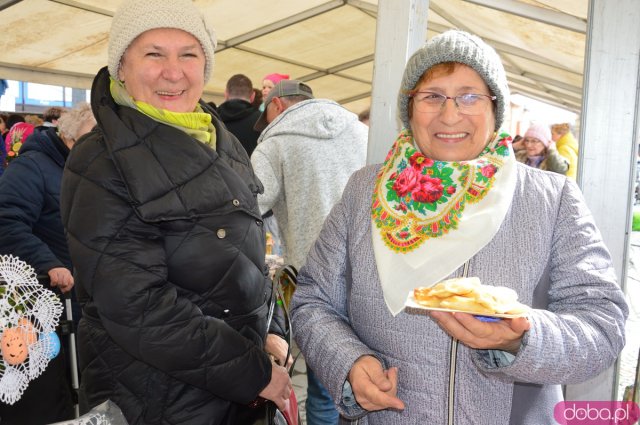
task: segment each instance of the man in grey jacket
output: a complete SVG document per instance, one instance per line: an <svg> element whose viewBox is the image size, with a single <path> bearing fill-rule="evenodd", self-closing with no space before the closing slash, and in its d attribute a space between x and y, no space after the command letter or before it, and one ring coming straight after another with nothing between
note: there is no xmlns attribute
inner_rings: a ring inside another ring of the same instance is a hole
<svg viewBox="0 0 640 425"><path fill-rule="evenodd" d="M265 100L265 109L256 124L256 130L262 131L251 159L256 174L264 185L264 193L258 196L259 207L262 213L272 209L283 239L285 262L299 268L304 264L307 253L320 232L324 221L334 204L339 200L351 174L365 165L367 147L368 127L359 121L357 116L333 101L324 99L314 99L311 88L302 82L294 80L283 80L274 87ZM320 386L312 372L308 370L307 424L337 424L338 415L333 402L325 389Z"/></svg>

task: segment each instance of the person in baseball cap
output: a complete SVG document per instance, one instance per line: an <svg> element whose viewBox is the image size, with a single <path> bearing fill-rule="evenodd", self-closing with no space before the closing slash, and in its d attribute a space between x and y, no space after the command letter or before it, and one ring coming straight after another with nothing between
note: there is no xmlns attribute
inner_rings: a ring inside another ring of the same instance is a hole
<svg viewBox="0 0 640 425"><path fill-rule="evenodd" d="M256 129L262 130L256 147L251 156L252 166L265 191L257 197L260 210L266 217L264 221L265 228L269 227L269 220L275 219L282 242L284 262L300 270L307 258L327 216L340 199L343 190L352 174L366 165L367 153L368 127L358 120L358 115L332 100L314 97L311 88L303 82L294 80L283 80L274 86L265 99L266 107L256 125ZM307 367L307 384L306 407L307 423L318 423L337 424L340 418L332 397L319 379L324 368L316 363L317 370ZM266 216L270 210L274 215Z"/></svg>
<svg viewBox="0 0 640 425"><path fill-rule="evenodd" d="M268 125L272 121L289 106L293 103L300 101L314 98L312 90L308 85L298 80L280 80L274 87L267 96L264 102L264 109L253 128L257 131L263 131ZM269 107L273 102L273 106Z"/></svg>

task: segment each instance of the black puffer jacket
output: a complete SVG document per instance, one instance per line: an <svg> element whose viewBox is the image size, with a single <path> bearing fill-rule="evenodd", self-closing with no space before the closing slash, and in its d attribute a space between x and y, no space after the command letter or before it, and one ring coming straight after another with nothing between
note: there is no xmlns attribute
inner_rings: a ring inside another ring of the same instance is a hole
<svg viewBox="0 0 640 425"><path fill-rule="evenodd" d="M179 130L155 121L130 108L117 106L109 93L106 67L96 77L92 90L92 104L98 128L77 143L68 160L63 177L61 209L72 259L76 267L76 288L86 303L78 334L81 373L81 408L85 410L109 398L120 406L130 424L232 424L236 404L250 403L270 381L271 363L262 349L266 327L270 285L264 265L265 239L255 194L263 190L240 143L214 118L217 135L216 152Z"/></svg>

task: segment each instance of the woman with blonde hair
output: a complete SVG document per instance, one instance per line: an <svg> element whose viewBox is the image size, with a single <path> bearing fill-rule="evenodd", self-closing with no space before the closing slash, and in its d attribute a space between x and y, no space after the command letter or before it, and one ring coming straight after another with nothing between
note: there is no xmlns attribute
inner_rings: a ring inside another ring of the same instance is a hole
<svg viewBox="0 0 640 425"><path fill-rule="evenodd" d="M556 148L559 154L566 158L569 164L569 167L565 175L575 181L577 174L579 145L571 130L571 125L568 123L562 123L560 124L555 124L551 126L551 136L556 145Z"/></svg>

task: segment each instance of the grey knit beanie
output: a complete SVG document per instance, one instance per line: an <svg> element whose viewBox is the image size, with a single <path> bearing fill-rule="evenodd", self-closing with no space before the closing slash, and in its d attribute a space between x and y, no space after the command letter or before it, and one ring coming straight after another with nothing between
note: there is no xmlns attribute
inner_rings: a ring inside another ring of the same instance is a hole
<svg viewBox="0 0 640 425"><path fill-rule="evenodd" d="M459 30L450 30L434 37L412 55L408 61L405 69L398 98L398 106L400 117L406 129L410 129L408 110L409 99L408 92L414 89L421 76L429 69L435 65L446 62L457 62L467 65L475 70L485 82L496 99L495 130L497 131L503 123L506 110L506 106L509 102L509 89L505 71L499 56L494 49L478 37Z"/></svg>
<svg viewBox="0 0 640 425"><path fill-rule="evenodd" d="M209 79L212 72L216 42L214 31L206 22L203 16L190 0L125 0L116 12L113 18L110 33L108 51L108 67L111 77L117 80L120 63L125 51L134 39L144 32L152 29L163 28L173 28L182 30L189 33L198 39L204 51L206 61L204 74L205 84Z"/></svg>

